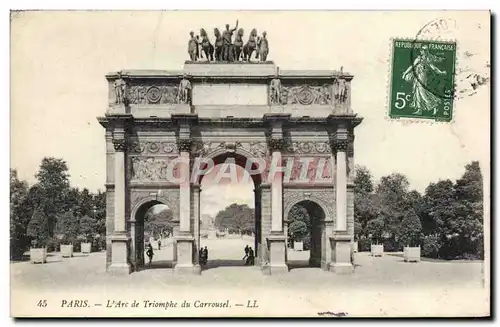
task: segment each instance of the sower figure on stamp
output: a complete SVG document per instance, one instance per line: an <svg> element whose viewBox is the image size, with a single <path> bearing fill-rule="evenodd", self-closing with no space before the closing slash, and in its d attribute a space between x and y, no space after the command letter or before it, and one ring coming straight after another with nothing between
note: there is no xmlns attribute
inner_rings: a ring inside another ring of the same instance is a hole
<svg viewBox="0 0 500 327"><path fill-rule="evenodd" d="M416 110L413 114L420 114L424 111L433 111L433 115L435 115L441 102L441 99L428 89L427 84L433 79L433 75L446 75L446 71L440 70L435 64L444 60L445 59L429 52L427 47L425 44L420 51L420 53L411 65L406 70L401 77L406 81L412 83L412 89L413 97L410 106Z"/></svg>
<svg viewBox="0 0 500 327"><path fill-rule="evenodd" d="M190 99L191 89L192 89L190 81L188 80L186 75L183 75L183 79L181 81L179 85L178 98L178 102L184 104L188 104L190 103Z"/></svg>
<svg viewBox="0 0 500 327"><path fill-rule="evenodd" d="M190 34L190 39L188 43L188 53L192 62L196 61L198 56L198 43L197 39L194 34L195 33L191 31Z"/></svg>
<svg viewBox="0 0 500 327"><path fill-rule="evenodd" d="M117 72L117 77L118 77L114 82L115 95L116 95L115 103L119 104L120 103L125 103L126 84L122 77L122 75L120 71Z"/></svg>
<svg viewBox="0 0 500 327"><path fill-rule="evenodd" d="M223 33L222 35L223 43L223 53L222 60L225 61L233 61L232 48L232 37L233 33L237 30L238 26L238 19L236 22L236 27L232 29L230 29L230 25L226 23L226 29Z"/></svg>

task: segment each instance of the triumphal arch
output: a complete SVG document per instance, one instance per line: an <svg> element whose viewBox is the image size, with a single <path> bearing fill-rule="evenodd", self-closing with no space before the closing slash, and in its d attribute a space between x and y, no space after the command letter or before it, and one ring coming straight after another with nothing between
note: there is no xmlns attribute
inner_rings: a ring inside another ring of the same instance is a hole
<svg viewBox="0 0 500 327"><path fill-rule="evenodd" d="M296 203L308 203L317 209L314 214L318 221L312 232L311 260L324 270L336 273L348 273L353 271L352 255L353 221L354 128L363 120L353 113L351 106L351 75L343 71L281 70L271 61L235 61L187 61L181 71L129 70L108 74L109 98L106 115L97 119L106 130L107 198L107 271L119 274L140 270L144 263L144 213L155 204L166 204L173 212L175 227L172 265L174 273L200 273L198 250L200 243L200 183L206 168L205 159L217 164L230 159L250 171L255 187L255 235L256 263L266 275L287 272L287 215ZM277 162L283 170L272 168Z"/></svg>

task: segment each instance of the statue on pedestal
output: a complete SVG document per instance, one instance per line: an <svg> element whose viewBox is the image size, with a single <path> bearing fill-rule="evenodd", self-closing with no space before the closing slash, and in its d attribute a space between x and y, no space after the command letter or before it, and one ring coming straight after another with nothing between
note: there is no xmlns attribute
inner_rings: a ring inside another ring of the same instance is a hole
<svg viewBox="0 0 500 327"><path fill-rule="evenodd" d="M214 54L216 62L217 61L222 61L222 57L223 41L220 31L219 32L218 28L214 28L215 44Z"/></svg>
<svg viewBox="0 0 500 327"><path fill-rule="evenodd" d="M213 61L214 59L214 46L213 46L208 38L207 32L202 28L203 29L200 29L201 42L201 46L207 60L208 61Z"/></svg>
<svg viewBox="0 0 500 327"><path fill-rule="evenodd" d="M258 58L257 45L257 40L258 38L257 31L254 27L251 32L248 41L244 47L243 50L243 60L248 61L250 61L252 55L255 50L256 52L256 58Z"/></svg>
<svg viewBox="0 0 500 327"><path fill-rule="evenodd" d="M117 104L126 102L126 95L125 97L126 91L126 84L122 77L122 75L120 71L116 73L118 77L114 82L115 96L115 103Z"/></svg>
<svg viewBox="0 0 500 327"><path fill-rule="evenodd" d="M267 37L266 39L267 33L264 31L261 38L260 37L257 44L258 48L258 52L257 50L258 56L260 56L260 61L264 62L267 60L267 56L269 52L269 47Z"/></svg>
<svg viewBox="0 0 500 327"><path fill-rule="evenodd" d="M188 53L192 62L196 61L199 56L199 50L198 41L196 37L194 36L194 32L191 31L190 34L190 39L188 43Z"/></svg>
<svg viewBox="0 0 500 327"><path fill-rule="evenodd" d="M223 45L223 51L222 60L225 61L233 61L233 54L232 37L233 33L237 30L238 26L238 19L236 22L236 27L232 29L228 28L231 26L228 24L226 24L226 30L222 33Z"/></svg>
<svg viewBox="0 0 500 327"><path fill-rule="evenodd" d="M270 104L280 104L282 103L281 90L281 81L277 73L274 78L271 80L270 87Z"/></svg>
<svg viewBox="0 0 500 327"><path fill-rule="evenodd" d="M241 28L240 28L237 33L235 37L233 49L234 55L234 61L239 61L241 56L242 56L243 44L243 40L244 30Z"/></svg>
<svg viewBox="0 0 500 327"><path fill-rule="evenodd" d="M191 93L192 87L190 82L186 77L188 76L184 75L179 85L178 98L178 102L182 104L188 104L190 103Z"/></svg>

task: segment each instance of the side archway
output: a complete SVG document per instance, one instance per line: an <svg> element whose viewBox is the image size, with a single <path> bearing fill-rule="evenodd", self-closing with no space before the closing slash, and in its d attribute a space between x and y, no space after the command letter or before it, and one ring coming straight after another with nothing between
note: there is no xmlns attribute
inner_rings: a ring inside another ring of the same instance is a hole
<svg viewBox="0 0 500 327"><path fill-rule="evenodd" d="M130 261L134 270L137 271L142 270L145 266L145 216L152 208L158 205L163 205L170 210L173 210L168 201L162 198L155 196L148 196L139 200L132 208L129 222L130 224L130 234L131 238Z"/></svg>
<svg viewBox="0 0 500 327"><path fill-rule="evenodd" d="M291 268L295 266L300 267L302 266L317 267L323 266L326 261L326 250L327 244L325 220L326 220L325 204L320 200L309 197L305 199L290 201L285 212L288 224L287 233L287 239L292 236L291 244L292 248L294 246L293 241L303 242L306 247L304 250L309 250L309 259L307 264L290 262L288 263ZM296 220L300 220L299 217L291 217L292 208L297 206L299 206L308 213L306 221L302 221L307 225L307 231L305 236L301 236L301 239L296 239L293 230L288 234L289 228L293 227Z"/></svg>

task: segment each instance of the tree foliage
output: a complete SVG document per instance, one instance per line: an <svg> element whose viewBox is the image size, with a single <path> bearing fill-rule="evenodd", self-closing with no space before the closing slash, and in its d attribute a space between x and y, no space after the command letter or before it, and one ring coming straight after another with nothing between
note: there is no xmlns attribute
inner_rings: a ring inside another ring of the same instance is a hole
<svg viewBox="0 0 500 327"><path fill-rule="evenodd" d="M173 215L171 210L167 208L167 209L157 212L150 210L146 213L145 218L145 223L144 228L146 233L152 236L156 239L158 239L161 237L165 237L172 234L173 230L173 225L172 221L173 219Z"/></svg>
<svg viewBox="0 0 500 327"><path fill-rule="evenodd" d="M461 178L454 182L448 179L430 183L423 195L414 190L409 191L409 182L404 175L395 173L381 178L378 184L372 188L369 181L371 174L362 168L356 178L355 193L355 231L357 238L367 239L371 238L372 242L383 242L388 251L394 250L399 251L405 246L410 245L414 246L421 245L423 255L448 259L461 258L482 258L484 250L483 219L483 191L482 177L478 161L465 166L465 171Z"/></svg>
<svg viewBox="0 0 500 327"><path fill-rule="evenodd" d="M28 183L19 180L16 170L11 169L10 172L10 255L11 259L17 259L21 258L23 254L29 247L29 239L27 236L27 228L31 214L29 206L27 205L29 189L28 187Z"/></svg>
<svg viewBox="0 0 500 327"><path fill-rule="evenodd" d="M68 244L75 242L79 233L79 228L80 223L78 217L74 215L72 211L68 211L58 216L57 222L55 230L56 235L62 237L63 243Z"/></svg>
<svg viewBox="0 0 500 327"><path fill-rule="evenodd" d="M255 232L254 215L254 209L249 207L245 204L240 205L240 204L233 203L217 213L214 223L215 227L222 231L227 228L230 232L234 232L246 234L251 234Z"/></svg>
<svg viewBox="0 0 500 327"><path fill-rule="evenodd" d="M44 212L41 208L35 208L34 212L27 227L27 236L31 238L32 244L36 247L42 247L46 245L48 241L49 237L49 232L48 219Z"/></svg>

